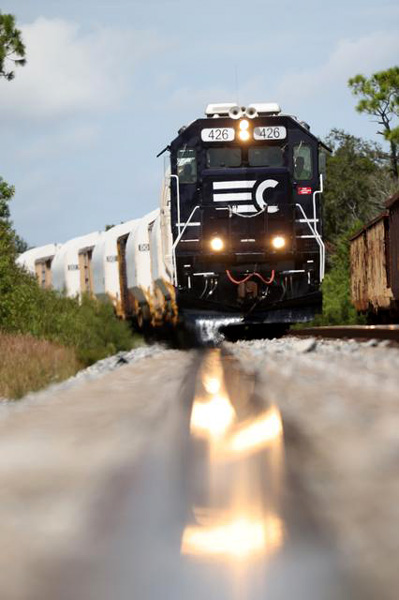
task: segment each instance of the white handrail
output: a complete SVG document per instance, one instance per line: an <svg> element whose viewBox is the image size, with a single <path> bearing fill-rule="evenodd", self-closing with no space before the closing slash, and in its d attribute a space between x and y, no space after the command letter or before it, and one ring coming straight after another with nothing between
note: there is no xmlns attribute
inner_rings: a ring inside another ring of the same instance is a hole
<svg viewBox="0 0 399 600"><path fill-rule="evenodd" d="M296 203L296 207L298 207L302 213L303 216L309 228L317 242L319 246L320 250L320 267L319 269L320 281L324 280L325 268L325 245L323 241L319 232L313 227L304 210L301 204Z"/></svg>
<svg viewBox="0 0 399 600"><path fill-rule="evenodd" d="M181 232L180 229L178 235L172 247L173 273L173 277L174 285L177 286L177 276L176 253L176 248L189 224L195 213L199 209L199 205L196 205L192 211ZM180 214L179 216L179 224L180 222Z"/></svg>
<svg viewBox="0 0 399 600"><path fill-rule="evenodd" d="M313 209L314 221L316 224L316 195L319 194L321 195L322 194L324 190L324 185L323 176L321 173L319 177L320 185L320 189L314 191L313 196Z"/></svg>

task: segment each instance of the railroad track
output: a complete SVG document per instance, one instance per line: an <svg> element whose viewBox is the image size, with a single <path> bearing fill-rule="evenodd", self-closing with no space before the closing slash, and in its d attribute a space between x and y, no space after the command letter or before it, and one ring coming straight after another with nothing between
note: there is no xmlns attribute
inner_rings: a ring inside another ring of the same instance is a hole
<svg viewBox="0 0 399 600"><path fill-rule="evenodd" d="M17 600L52 598L82 600L186 598L194 600L252 600L267 596L270 600L295 597L319 600L367 599L396 600L399 581L395 551L398 547L397 518L397 377L399 357L397 350L342 343L316 344L309 352L297 338L221 344L220 348L202 351L165 350L78 387L47 393L31 402L5 407L0 422L0 487L5 493L0 508L0 538L6 550L0 575L1 597Z"/></svg>
<svg viewBox="0 0 399 600"><path fill-rule="evenodd" d="M371 339L386 340L399 343L399 325L392 325L359 325L337 326L314 327L292 330L289 333L290 336L303 337L311 337L341 339L348 339L371 340Z"/></svg>
<svg viewBox="0 0 399 600"><path fill-rule="evenodd" d="M1 514L6 531L0 538L11 545L30 581L30 592L15 590L16 576L7 568L0 576L0 588L17 600L46 598L107 600L181 598L189 597L193 600L255 600L267 593L269 600L290 598L293 590L308 600L362 598L347 579L336 553L315 521L311 499L290 475L292 470L286 451L282 415L254 374L243 369L238 358L224 347L204 351L170 352L143 362L137 370L132 365L79 391L65 392L61 414L49 404L20 421L18 413L9 414L25 444L24 457L36 456L34 475L21 484L20 466L16 462L3 483L10 496L1 511L11 510L11 515ZM13 525L21 496L29 519L23 533L31 542L23 552L21 534ZM51 504L53 516L60 524L61 537L48 529L48 523L39 506ZM84 445L84 465L69 438L71 433ZM44 454L32 430L47 430ZM46 542L32 543L35 529L46 531ZM63 528L68 532L66 543L60 543ZM44 575L36 582L38 563ZM174 360L173 377L169 374ZM89 422L82 415L91 414ZM67 516L62 508L67 502ZM41 499L36 505L31 498Z"/></svg>

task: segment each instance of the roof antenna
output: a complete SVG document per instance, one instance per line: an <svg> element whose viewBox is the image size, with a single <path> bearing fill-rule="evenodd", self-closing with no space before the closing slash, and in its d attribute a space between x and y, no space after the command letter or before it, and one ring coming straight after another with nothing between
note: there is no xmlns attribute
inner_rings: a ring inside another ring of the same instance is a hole
<svg viewBox="0 0 399 600"><path fill-rule="evenodd" d="M240 106L239 99L239 85L238 70L238 66L239 65L235 64L235 83L236 101L238 106Z"/></svg>

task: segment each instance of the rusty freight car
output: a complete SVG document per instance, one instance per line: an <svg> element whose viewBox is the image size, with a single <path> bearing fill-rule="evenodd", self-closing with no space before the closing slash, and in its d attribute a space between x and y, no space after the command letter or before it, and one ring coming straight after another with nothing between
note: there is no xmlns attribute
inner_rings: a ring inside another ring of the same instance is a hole
<svg viewBox="0 0 399 600"><path fill-rule="evenodd" d="M366 225L351 238L350 256L351 266L351 299L356 309L360 312L369 314L372 319L376 321L399 320L399 192L386 201L386 210Z"/></svg>

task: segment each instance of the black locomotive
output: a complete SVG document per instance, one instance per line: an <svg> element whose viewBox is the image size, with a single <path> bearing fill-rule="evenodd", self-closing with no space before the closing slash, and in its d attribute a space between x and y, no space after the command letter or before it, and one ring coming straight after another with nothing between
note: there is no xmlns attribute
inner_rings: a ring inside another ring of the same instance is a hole
<svg viewBox="0 0 399 600"><path fill-rule="evenodd" d="M274 104L253 104L246 108L230 104L208 105L205 118L196 120L182 129L170 145L170 200L173 246L174 283L178 311L186 317L239 317L244 323L286 324L311 320L321 307L320 284L324 275L325 250L322 238L321 197L326 147L310 131L308 125L293 116L281 114L279 106Z"/></svg>

